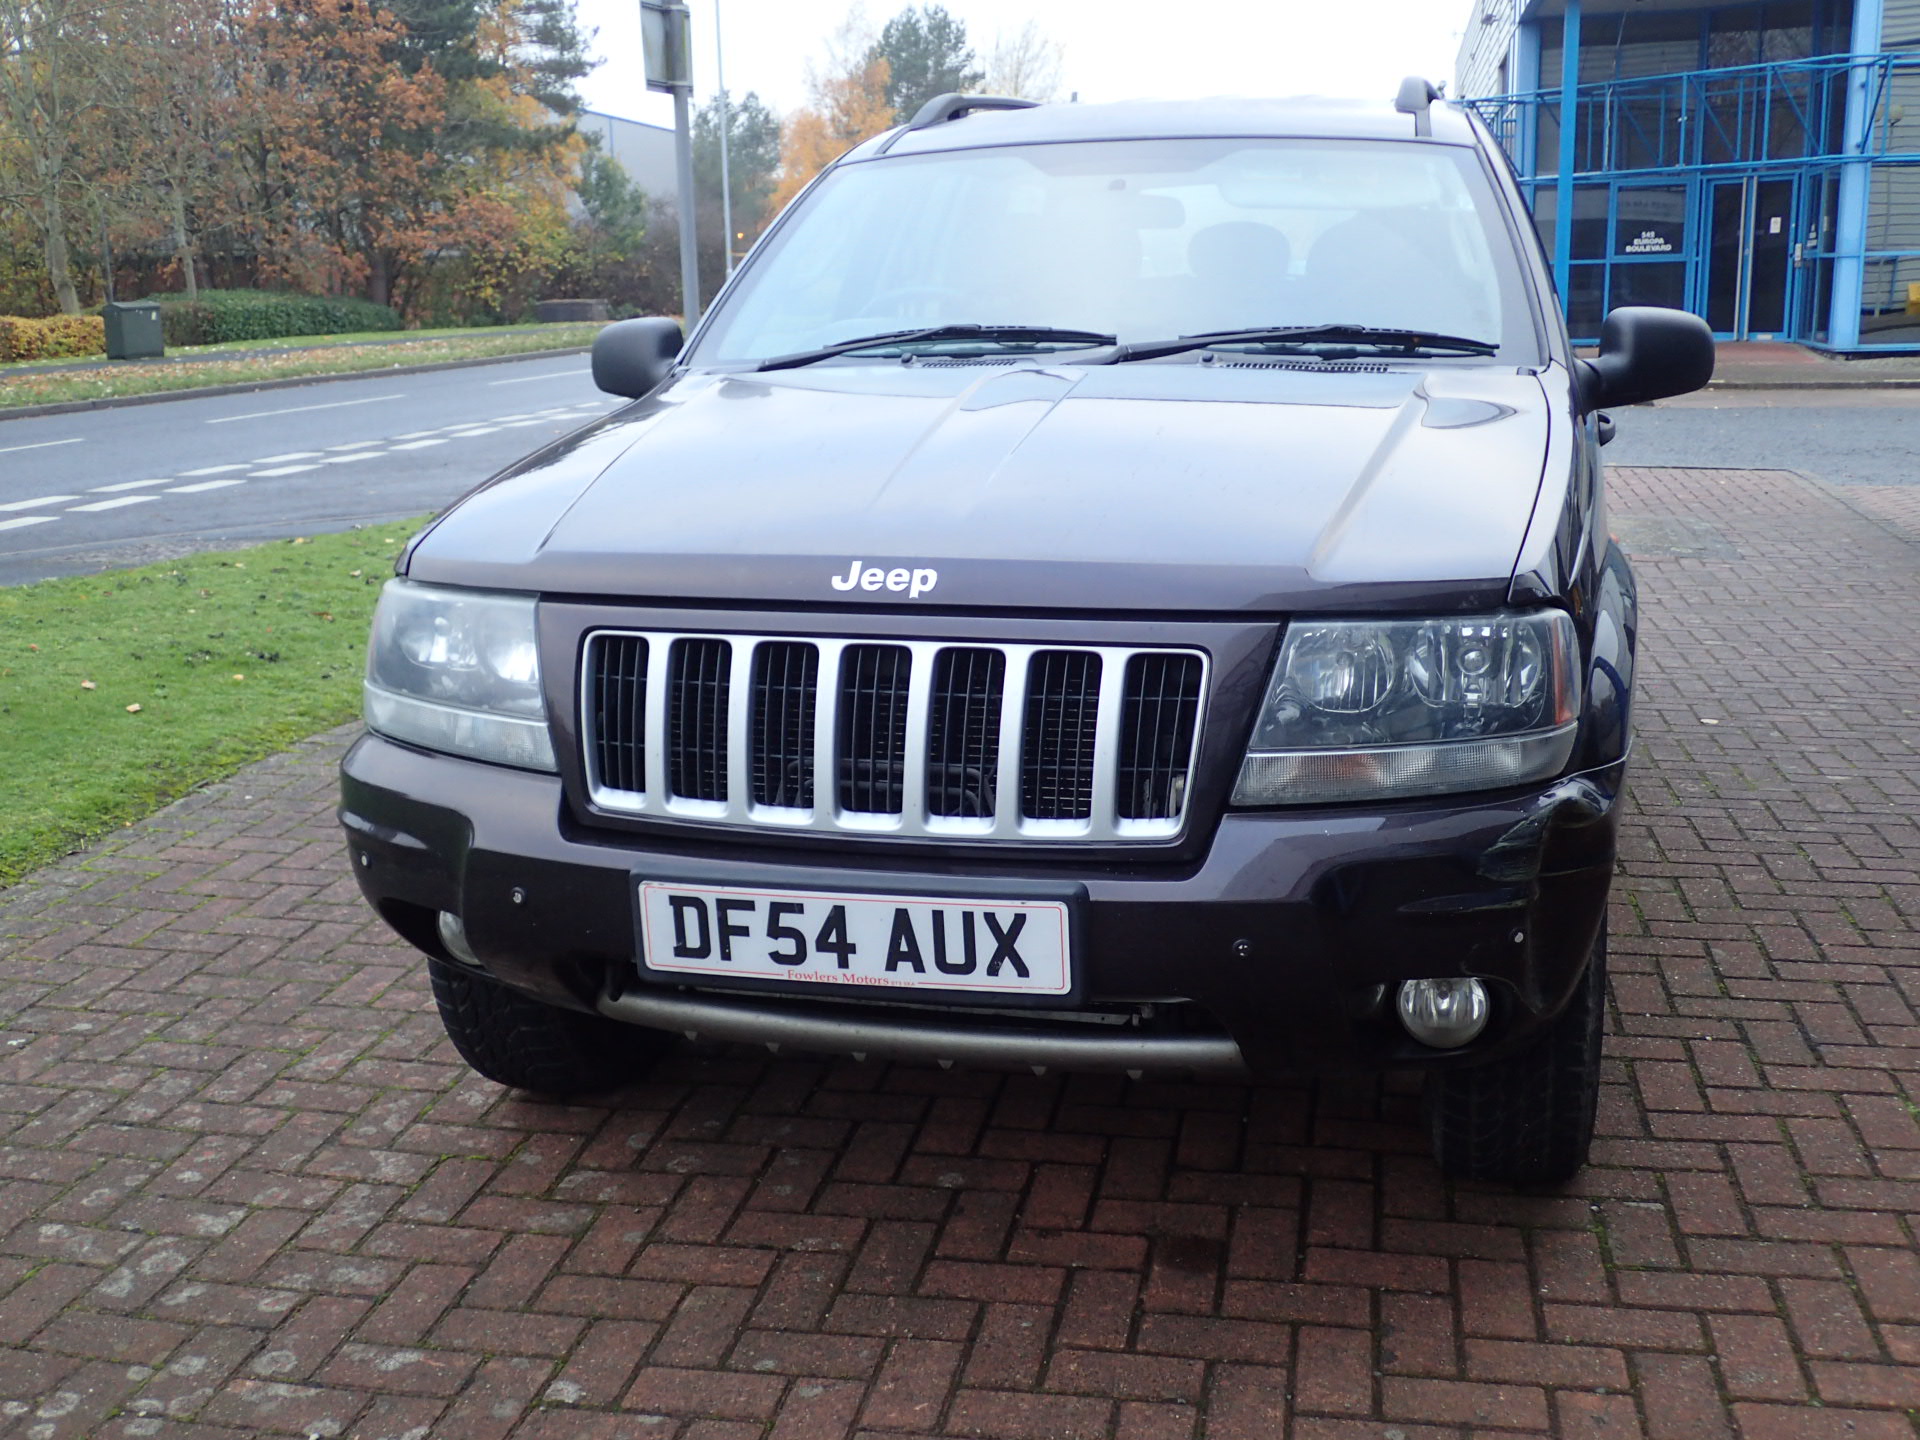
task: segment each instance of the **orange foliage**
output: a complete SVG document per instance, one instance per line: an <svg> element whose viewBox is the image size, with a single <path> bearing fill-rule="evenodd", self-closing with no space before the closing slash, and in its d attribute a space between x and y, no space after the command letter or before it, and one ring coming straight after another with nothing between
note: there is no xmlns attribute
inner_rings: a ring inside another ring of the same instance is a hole
<svg viewBox="0 0 1920 1440"><path fill-rule="evenodd" d="M842 29L830 50L828 70L809 73L810 104L790 116L783 135L780 178L771 198L771 210L775 214L826 166L857 144L894 127L894 110L885 93L890 73L886 59L870 55L857 12Z"/></svg>
<svg viewBox="0 0 1920 1440"><path fill-rule="evenodd" d="M366 0L253 0L244 23L252 43L254 63L244 72L245 99L263 131L257 182L265 201L263 249L270 271L298 286L332 291L365 285L370 299L384 303L395 266L424 242L435 202L436 155L412 142L437 128L444 116L445 82L428 66L411 76L385 61L383 50L404 33L397 19Z"/></svg>

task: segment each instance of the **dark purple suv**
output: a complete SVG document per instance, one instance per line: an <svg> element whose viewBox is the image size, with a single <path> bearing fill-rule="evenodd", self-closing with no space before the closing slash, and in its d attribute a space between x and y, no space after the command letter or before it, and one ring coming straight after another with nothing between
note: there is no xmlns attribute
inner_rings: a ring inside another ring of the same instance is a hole
<svg viewBox="0 0 1920 1440"><path fill-rule="evenodd" d="M633 320L604 331L593 356L597 383L634 403L476 488L411 543L379 605L367 671L366 734L344 760L341 815L366 897L423 952L451 1039L481 1074L541 1093L601 1089L637 1072L670 1032L799 1049L977 1064L1252 1075L1425 1066L1438 1156L1450 1173L1527 1182L1564 1178L1583 1164L1593 1124L1604 997L1605 915L1628 742L1637 614L1632 572L1608 532L1597 447L1612 428L1599 409L1693 389L1712 371L1705 325L1672 311L1616 311L1596 360L1572 355L1527 213L1486 130L1412 81L1394 105L1258 102L1054 106L950 95L834 164L781 216L685 343L672 320Z"/></svg>

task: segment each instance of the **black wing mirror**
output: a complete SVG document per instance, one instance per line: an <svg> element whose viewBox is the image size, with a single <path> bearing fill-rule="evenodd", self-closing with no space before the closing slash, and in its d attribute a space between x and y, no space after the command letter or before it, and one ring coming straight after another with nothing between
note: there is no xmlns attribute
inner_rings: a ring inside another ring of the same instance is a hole
<svg viewBox="0 0 1920 1440"><path fill-rule="evenodd" d="M680 323L668 317L645 317L618 322L602 328L594 342L591 355L592 378L596 386L604 392L627 398L638 398L651 392L666 378L684 342Z"/></svg>
<svg viewBox="0 0 1920 1440"><path fill-rule="evenodd" d="M1613 310L1603 322L1599 354L1594 359L1575 361L1581 399L1585 409L1634 404L1687 393L1705 386L1715 372L1715 346L1711 330L1702 318L1683 311L1657 307L1624 307Z"/></svg>

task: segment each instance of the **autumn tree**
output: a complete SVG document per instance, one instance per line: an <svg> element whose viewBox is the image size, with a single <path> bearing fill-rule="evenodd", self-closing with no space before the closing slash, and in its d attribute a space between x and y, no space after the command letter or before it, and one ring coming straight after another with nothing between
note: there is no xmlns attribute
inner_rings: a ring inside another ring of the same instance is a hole
<svg viewBox="0 0 1920 1440"><path fill-rule="evenodd" d="M80 309L70 245L70 230L84 203L91 177L82 159L84 141L107 123L105 113L116 92L116 62L124 59L125 48L114 43L128 7L124 0L0 0L0 206L24 219L37 242L60 312L75 315Z"/></svg>
<svg viewBox="0 0 1920 1440"><path fill-rule="evenodd" d="M780 177L771 197L771 211L777 214L814 176L851 147L892 127L895 109L888 95L890 70L857 7L828 43L824 63L810 63L807 72L809 103L789 117L782 140Z"/></svg>
<svg viewBox="0 0 1920 1440"><path fill-rule="evenodd" d="M112 135L128 209L144 214L164 233L187 298L197 296L200 241L206 229L229 217L231 193L229 182L231 139L238 124L231 64L234 56L231 0L148 0L126 14L132 28L124 35L131 103L121 108Z"/></svg>
<svg viewBox="0 0 1920 1440"><path fill-rule="evenodd" d="M1060 89L1063 54L1059 43L1045 35L1035 20L1029 19L1019 30L996 35L994 47L987 62L985 86L988 93L1045 102L1053 99Z"/></svg>
<svg viewBox="0 0 1920 1440"><path fill-rule="evenodd" d="M977 92L985 77L968 42L964 23L950 15L943 5L931 4L902 11L887 22L868 52L868 61L884 61L889 72L884 91L896 122L905 123L930 99L947 92Z"/></svg>
<svg viewBox="0 0 1920 1440"><path fill-rule="evenodd" d="M397 260L421 240L420 228L434 207L437 157L429 142L445 116L445 81L426 63L409 76L384 59L403 31L394 17L366 0L253 0L245 25L254 53L242 96L260 126L250 147L260 211L254 218L270 268L285 278L326 290L357 283L375 303L388 303Z"/></svg>

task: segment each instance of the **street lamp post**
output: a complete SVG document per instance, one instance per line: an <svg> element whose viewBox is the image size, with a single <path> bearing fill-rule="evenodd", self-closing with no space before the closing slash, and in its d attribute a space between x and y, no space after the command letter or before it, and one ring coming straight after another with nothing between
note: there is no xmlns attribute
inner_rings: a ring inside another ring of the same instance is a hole
<svg viewBox="0 0 1920 1440"><path fill-rule="evenodd" d="M722 218L724 239L725 275L730 278L734 265L734 234L731 215L731 197L729 171L730 131L730 97L725 85L722 29L721 22L721 0L714 0L715 44L720 106L720 158Z"/></svg>
<svg viewBox="0 0 1920 1440"><path fill-rule="evenodd" d="M685 0L641 0L642 37L647 89L671 93L675 104L675 137L684 321L689 330L700 315L700 304L691 141L690 97L692 88L690 44L690 15Z"/></svg>

